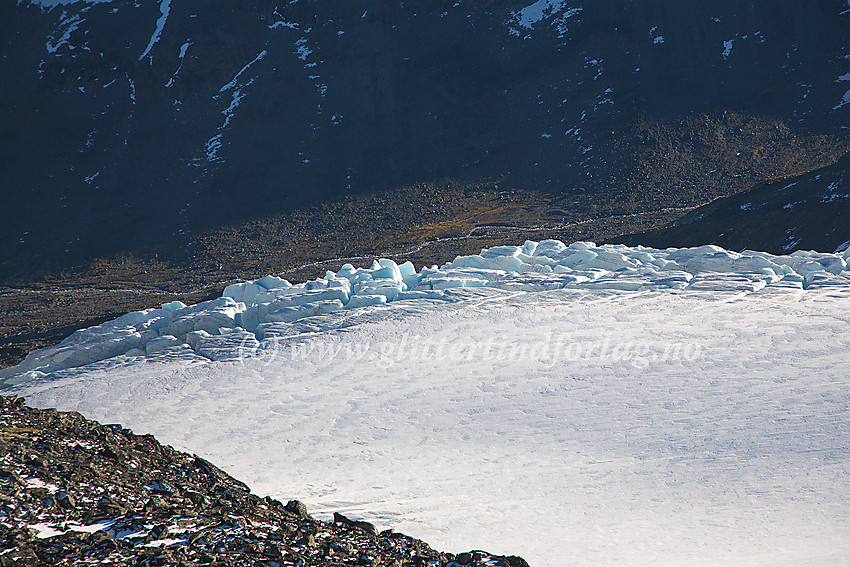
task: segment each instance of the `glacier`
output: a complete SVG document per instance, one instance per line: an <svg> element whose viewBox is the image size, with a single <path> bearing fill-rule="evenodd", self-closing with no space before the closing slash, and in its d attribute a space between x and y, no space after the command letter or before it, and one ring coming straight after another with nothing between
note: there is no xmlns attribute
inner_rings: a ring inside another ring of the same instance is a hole
<svg viewBox="0 0 850 567"><path fill-rule="evenodd" d="M58 345L31 352L19 366L0 370L0 388L114 358L115 365L142 358L153 361L179 354L196 361L222 360L243 357L250 352L233 339L236 331L251 344L263 342L270 330L274 336L299 334L297 322L311 321L327 331L339 328L349 316L338 312L383 306L391 302L426 300L439 301L458 300L449 290L480 288L505 291L536 291L562 289L687 292L704 291L732 291L751 293L766 287L807 290L812 287L845 286L850 282L850 249L835 254L801 251L783 257L755 251L734 252L712 245L690 248L658 250L650 248L575 242L568 245L554 239L540 242L527 241L521 246L498 246L483 250L477 255L461 256L442 266L423 267L418 273L411 262L399 264L390 259L378 259L367 269L345 264L336 272L328 271L324 278L296 285L276 276L228 285L220 298L190 306L177 302L123 316L98 326L77 331ZM204 333L201 348L198 333Z"/></svg>
<svg viewBox="0 0 850 567"><path fill-rule="evenodd" d="M58 345L31 353L20 366L0 371L4 393L23 395L32 405L79 411L91 419L119 423L217 463L261 495L302 499L319 518L337 512L422 538L436 547L459 553L472 547L522 556L533 565L836 565L850 555L850 433L846 425L850 416L850 249L836 254L802 251L782 256L710 246L665 249L548 240L494 247L417 271L412 263L378 258L367 268L346 264L316 280L295 284L275 276L229 285L219 299L188 306L176 301L77 332Z"/></svg>

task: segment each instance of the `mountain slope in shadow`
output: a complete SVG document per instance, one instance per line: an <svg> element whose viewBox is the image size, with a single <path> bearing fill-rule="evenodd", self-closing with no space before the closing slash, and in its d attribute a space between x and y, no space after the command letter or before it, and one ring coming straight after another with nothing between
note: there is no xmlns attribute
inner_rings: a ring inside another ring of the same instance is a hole
<svg viewBox="0 0 850 567"><path fill-rule="evenodd" d="M561 196L566 218L639 213L670 207L691 207L749 188L765 180L828 166L849 150L850 72L847 4L837 0L809 3L725 0L707 5L687 5L669 0L646 3L623 0L451 1L389 3L252 0L243 2L21 0L0 6L3 56L0 65L0 167L4 204L0 213L0 277L24 277L40 271L64 269L121 252L170 254L185 249L197 233L296 210L314 203L448 179L465 184L500 178L504 186Z"/></svg>
<svg viewBox="0 0 850 567"><path fill-rule="evenodd" d="M801 175L765 182L749 190L713 202L691 212L662 228L615 239L633 245L638 243L654 247L689 246L710 243L729 249L741 250L746 248L784 254L794 250L817 250L827 252L843 250L850 244L850 153L835 164Z"/></svg>

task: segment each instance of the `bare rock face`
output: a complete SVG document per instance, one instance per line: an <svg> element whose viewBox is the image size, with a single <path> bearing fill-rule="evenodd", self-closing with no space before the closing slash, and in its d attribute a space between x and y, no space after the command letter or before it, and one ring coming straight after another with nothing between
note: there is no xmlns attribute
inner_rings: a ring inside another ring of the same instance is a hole
<svg viewBox="0 0 850 567"><path fill-rule="evenodd" d="M10 252L0 260L0 275L19 273L30 260L65 267L144 244L183 249L201 230L300 208L308 201L331 201L355 194L447 178L466 180L505 179L514 187L564 195L564 207L584 218L599 216L597 208L615 201L621 214L701 204L771 179L827 167L849 150L850 70L846 56L847 4L840 0L817 2L719 0L708 4L660 0L651 3L620 0L451 0L428 2L299 2L271 0L190 3L170 2L20 0L0 5L0 36L4 55L0 63L0 175L8 189L0 215L0 247Z"/></svg>
<svg viewBox="0 0 850 567"><path fill-rule="evenodd" d="M303 503L293 500L285 505L273 499L256 497L246 486L203 459L159 444L151 435L139 436L118 425L101 425L78 414L28 408L20 397L0 397L0 566L23 566L99 564L125 565L230 566L257 565L279 566L376 565L405 567L463 565L501 567L521 567L527 564L521 558L495 556L478 551L455 555L434 551L426 543L388 530L379 534L371 524L338 516L333 524L312 519Z"/></svg>

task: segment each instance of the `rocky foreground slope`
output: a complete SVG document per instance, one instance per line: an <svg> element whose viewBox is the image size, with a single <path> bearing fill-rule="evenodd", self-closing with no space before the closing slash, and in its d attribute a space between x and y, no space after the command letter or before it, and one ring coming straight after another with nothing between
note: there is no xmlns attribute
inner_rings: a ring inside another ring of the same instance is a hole
<svg viewBox="0 0 850 567"><path fill-rule="evenodd" d="M294 499L285 505L273 499L257 497L244 485L203 459L160 444L150 435L137 435L118 425L100 425L74 412L68 413L30 408L19 397L0 397L0 566L77 565L198 565L339 566L348 565L413 567L461 566L520 567L528 564L519 557L494 556L480 551L456 554L437 552L421 541L388 530L379 533L373 525L336 514L332 524L309 517L305 506Z"/></svg>

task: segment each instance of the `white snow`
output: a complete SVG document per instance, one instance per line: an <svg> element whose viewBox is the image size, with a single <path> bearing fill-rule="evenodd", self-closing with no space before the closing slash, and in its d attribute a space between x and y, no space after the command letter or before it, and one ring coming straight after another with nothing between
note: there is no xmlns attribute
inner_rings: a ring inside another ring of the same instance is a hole
<svg viewBox="0 0 850 567"><path fill-rule="evenodd" d="M148 44L143 53L139 56L138 60L140 61L149 54L154 45L158 42L160 38L170 12L171 0L162 0L160 4L160 10L161 14L156 23L156 28L150 39Z"/></svg>
<svg viewBox="0 0 850 567"><path fill-rule="evenodd" d="M187 41L182 45L181 46L179 54L179 59L182 61L187 53L188 47L192 45L192 41Z"/></svg>
<svg viewBox="0 0 850 567"><path fill-rule="evenodd" d="M231 95L231 101L228 107L221 112L225 117L225 121L219 129L220 132L225 129L230 123L240 102L245 98L246 94L243 89L253 84L254 80L253 78L249 80L244 84L240 85L236 88L233 87L237 85L237 80L247 68L255 62L264 58L268 51L263 50L254 60L243 68L230 83L221 88L220 93L232 88L234 89Z"/></svg>
<svg viewBox="0 0 850 567"><path fill-rule="evenodd" d="M222 142L223 134L220 132L213 136L206 142L204 150L208 161L211 162L217 162L223 159L219 156L219 152L222 146Z"/></svg>
<svg viewBox="0 0 850 567"><path fill-rule="evenodd" d="M300 25L296 23L292 23L281 20L274 23L274 24L267 26L271 29L285 28L294 29L298 29Z"/></svg>
<svg viewBox="0 0 850 567"><path fill-rule="evenodd" d="M539 0L516 12L512 12L510 20L508 22L510 35L519 36L523 33L532 30L534 26L545 19L558 15L560 15L552 21L558 31L559 37L563 37L567 31L567 20L581 12L582 8L566 8L567 0Z"/></svg>
<svg viewBox="0 0 850 567"><path fill-rule="evenodd" d="M46 539L70 532L93 533L103 530L106 530L114 524L116 520L104 520L91 524L81 524L74 522L70 522L59 525L55 523L48 523L30 524L28 527L36 530L36 537L40 539Z"/></svg>
<svg viewBox="0 0 850 567"><path fill-rule="evenodd" d="M83 2L87 4L109 3L114 0L29 0L29 4L41 6L44 8L51 9L57 6L63 6Z"/></svg>
<svg viewBox="0 0 850 567"><path fill-rule="evenodd" d="M23 479L25 485L29 488L43 488L48 490L51 492L56 492L60 489L58 486L51 483L48 483L36 477L28 477Z"/></svg>
<svg viewBox="0 0 850 567"><path fill-rule="evenodd" d="M839 104L832 108L832 110L837 110L850 103L850 90L846 91L842 98L841 102Z"/></svg>
<svg viewBox="0 0 850 567"><path fill-rule="evenodd" d="M666 250L550 240L486 249L438 267L416 269L384 258L363 269L347 264L324 278L296 285L274 276L228 286L222 298L188 307L178 303L130 314L75 334L56 346L31 353L21 366L0 372L4 384L36 406L80 411L88 417L155 434L160 441L211 459L264 496L302 499L319 518L336 511L424 539L437 548L457 552L476 548L524 556L534 567L574 565L838 565L850 555L850 429L850 372L846 369L850 342L850 249L834 254L800 251L783 257L754 251L733 252L714 246Z"/></svg>
<svg viewBox="0 0 850 567"><path fill-rule="evenodd" d="M786 243L783 247L783 250L787 251L791 251L795 249L799 243L801 239L796 237L795 236L793 229L788 229L790 230L786 231L787 237Z"/></svg>
<svg viewBox="0 0 850 567"><path fill-rule="evenodd" d="M185 57L189 47L194 43L188 40L183 44L181 45L178 57L180 61L178 67L169 79L165 86L165 87L169 88L172 86L180 71L184 62Z"/></svg>
<svg viewBox="0 0 850 567"><path fill-rule="evenodd" d="M46 43L46 51L51 54L56 54L62 45L69 45L69 40L72 33L77 30L84 21L79 15L64 15L59 25L59 30L62 32L58 40L51 36Z"/></svg>
<svg viewBox="0 0 850 567"><path fill-rule="evenodd" d="M229 82L223 85L213 99L219 99L221 94L231 90L231 99L228 107L222 110L224 121L217 129L217 133L206 142L204 152L209 163L224 161L220 154L223 143L224 132L230 124L240 103L247 94L244 90L253 84L255 78L251 78L242 83L242 78L246 71L255 63L263 59L268 54L268 50L262 50L255 58L240 69Z"/></svg>
<svg viewBox="0 0 850 567"><path fill-rule="evenodd" d="M306 61L307 58L312 54L312 50L307 47L307 38L301 38L294 42L296 50L295 52L302 61Z"/></svg>
<svg viewBox="0 0 850 567"><path fill-rule="evenodd" d="M654 39L653 40L653 44L659 44L664 43L664 36L662 35L656 35L657 26L653 26L650 30L649 32L649 36Z"/></svg>
<svg viewBox="0 0 850 567"><path fill-rule="evenodd" d="M565 8L566 4L566 0L539 0L514 13L513 15L517 24L523 27L531 29L537 23L547 17L559 12Z"/></svg>
<svg viewBox="0 0 850 567"><path fill-rule="evenodd" d="M36 531L36 537L40 539L45 539L65 534L67 531L58 529L55 525L56 524L41 523L37 524L31 524L27 527Z"/></svg>
<svg viewBox="0 0 850 567"><path fill-rule="evenodd" d="M241 89L235 89L231 96L231 101L228 107L221 112L225 116L225 120L220 128L221 131L226 128L230 123L239 104L246 95ZM248 86L254 82L251 80L244 86Z"/></svg>
<svg viewBox="0 0 850 567"><path fill-rule="evenodd" d="M268 53L268 51L264 49L250 62L248 63L240 69L229 82L224 85L219 89L219 93L223 93L228 90L237 86L242 75L255 63L263 59Z"/></svg>

